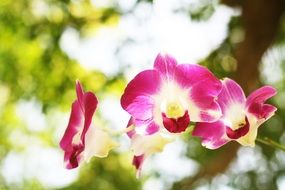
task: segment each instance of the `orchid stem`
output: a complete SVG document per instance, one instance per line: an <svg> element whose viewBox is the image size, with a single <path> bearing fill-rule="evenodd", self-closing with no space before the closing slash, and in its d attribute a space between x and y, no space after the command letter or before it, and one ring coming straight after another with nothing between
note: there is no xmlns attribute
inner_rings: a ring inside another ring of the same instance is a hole
<svg viewBox="0 0 285 190"><path fill-rule="evenodd" d="M276 148L285 152L285 146L267 137L262 137L264 138L257 138L256 141L263 144L270 146L274 148Z"/></svg>

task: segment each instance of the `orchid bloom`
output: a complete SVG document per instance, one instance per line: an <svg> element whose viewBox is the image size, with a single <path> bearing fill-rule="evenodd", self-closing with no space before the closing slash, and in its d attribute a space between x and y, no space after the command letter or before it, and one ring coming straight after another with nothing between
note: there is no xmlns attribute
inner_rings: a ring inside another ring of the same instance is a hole
<svg viewBox="0 0 285 190"><path fill-rule="evenodd" d="M222 82L223 87L221 92L218 97L218 102L222 110L223 114L220 120L212 123L207 123L203 122L197 124L193 131L192 135L197 136L202 138L202 145L210 149L215 149L220 147L230 141L234 140L245 146L249 146L253 147L255 144L255 140L257 136L257 131L259 126L267 120L272 117L277 109L274 106L264 103L265 101L276 94L276 91L273 87L267 86L262 87L253 92L246 98L243 91L239 85L234 81L230 79L226 78Z"/></svg>
<svg viewBox="0 0 285 190"><path fill-rule="evenodd" d="M131 150L134 152L133 163L132 163L135 167L137 171L137 177L139 177L141 173L142 166L147 157L151 156L154 152L155 153L163 151L164 146L174 140L172 136L171 136L165 132L158 133L147 135L142 135L138 129L137 131L138 128L133 127L133 118L131 118L129 122L127 128L131 129L127 134L131 140Z"/></svg>
<svg viewBox="0 0 285 190"><path fill-rule="evenodd" d="M92 118L95 111L97 107L98 101L95 95L91 92L84 92L79 81L77 81L76 86L77 100L73 101L69 122L63 137L60 142L60 147L65 151L64 157L65 165L67 169L76 168L83 161L89 161L93 156L100 157L106 157L110 149L115 148L116 144L109 136L105 131L96 126L96 128L92 123Z"/></svg>
<svg viewBox="0 0 285 190"><path fill-rule="evenodd" d="M153 134L160 130L162 126L170 132L173 133L179 133L185 131L191 121L196 122L213 122L217 120L221 117L221 111L216 99L222 88L221 83L209 70L201 66L193 64L177 64L177 61L169 55L162 56L160 53L156 58L154 65L154 69L143 71L136 75L134 79L128 84L121 99L121 104L124 110L126 110L133 118L135 126L145 125L145 134Z"/></svg>
<svg viewBox="0 0 285 190"><path fill-rule="evenodd" d="M191 64L177 64L177 61L169 55L162 56L160 53L156 58L153 69L143 71L136 75L134 79L129 82L121 98L121 106L132 116L128 126L135 126L133 132L128 134L131 139L131 146L135 155L133 163L139 171L145 158L151 154L162 150L165 144L170 143L169 136L185 131L189 124L190 120L196 122L200 121L207 122L213 122L219 119L222 114L216 99L222 88L221 82L208 70L202 66Z"/></svg>

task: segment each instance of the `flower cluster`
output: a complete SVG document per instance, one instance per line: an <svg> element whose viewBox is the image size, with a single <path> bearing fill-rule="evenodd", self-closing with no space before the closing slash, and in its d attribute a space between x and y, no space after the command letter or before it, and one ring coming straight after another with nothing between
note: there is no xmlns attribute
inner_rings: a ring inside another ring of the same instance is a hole
<svg viewBox="0 0 285 190"><path fill-rule="evenodd" d="M252 93L246 98L242 89L235 81L228 78L221 80L217 79L208 69L199 65L191 64L178 64L176 60L169 55L163 55L159 54L155 60L153 69L145 70L137 74L128 84L121 98L121 107L130 114L130 119L128 123L126 132L131 142L131 149L134 155L133 160L133 164L136 168L139 176L144 160L153 154L162 151L165 145L173 141L178 135L186 130L190 126L190 122L195 122L195 126L191 135L202 138L202 145L210 149L215 149L220 147L228 142L233 140L245 146L254 146L258 128L261 124L274 115L276 109L274 106L263 103L268 99L276 94L276 90L273 87L267 86L260 88ZM103 129L92 124L92 118L98 103L96 96L92 93L83 91L79 82L76 83L77 100L73 104L69 123L60 144L65 153L64 157L67 169L76 168L80 162L84 160L88 161L92 156L105 157L111 149L117 146L108 133Z"/></svg>

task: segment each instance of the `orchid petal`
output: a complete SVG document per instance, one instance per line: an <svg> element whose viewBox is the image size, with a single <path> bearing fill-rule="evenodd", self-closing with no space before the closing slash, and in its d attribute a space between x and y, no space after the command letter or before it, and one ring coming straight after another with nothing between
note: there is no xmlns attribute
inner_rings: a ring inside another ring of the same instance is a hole
<svg viewBox="0 0 285 190"><path fill-rule="evenodd" d="M222 116L222 112L219 105L216 100L218 98L215 96L210 95L209 93L211 93L211 89L209 87L209 91L206 90L206 86L197 86L191 90L191 95L190 95L194 105L190 105L188 109L189 110L189 114L191 118L191 121L196 122L212 122L216 121Z"/></svg>
<svg viewBox="0 0 285 190"><path fill-rule="evenodd" d="M84 97L83 101L84 105L84 119L85 117L84 123L84 127L82 133L81 140L82 138L83 143L85 143L85 135L91 124L94 113L97 107L98 101L95 95L91 92L86 92L83 97Z"/></svg>
<svg viewBox="0 0 285 190"><path fill-rule="evenodd" d="M160 130L160 126L155 123L152 119L144 121L144 120L133 119L133 125L134 125L136 129L134 131L138 132L140 134L146 135L150 135L155 133L159 131Z"/></svg>
<svg viewBox="0 0 285 190"><path fill-rule="evenodd" d="M225 78L222 82L222 88L221 92L218 97L218 102L222 110L223 114L223 119L227 127L228 136L233 139L236 139L244 135L248 132L248 128L247 124L248 124L246 115L245 106L246 98L242 89L235 81L227 78Z"/></svg>
<svg viewBox="0 0 285 190"><path fill-rule="evenodd" d="M154 69L155 69L160 72L160 73L166 80L173 79L173 78L175 75L176 68L177 64L177 61L171 56L167 54L163 56L160 54L158 54L155 60L154 65Z"/></svg>
<svg viewBox="0 0 285 190"><path fill-rule="evenodd" d="M79 103L81 109L84 114L84 92L80 82L78 81L80 80L76 80L76 91L77 99Z"/></svg>
<svg viewBox="0 0 285 190"><path fill-rule="evenodd" d="M146 134L151 135L159 131L160 127L154 122L152 122L148 124L146 130L145 129L146 133Z"/></svg>
<svg viewBox="0 0 285 190"><path fill-rule="evenodd" d="M74 146L72 151L66 151L64 154L64 164L66 169L72 169L78 167L79 163L80 164L82 160L82 154L81 154L84 148L82 145L78 145L80 146Z"/></svg>
<svg viewBox="0 0 285 190"><path fill-rule="evenodd" d="M257 135L259 126L266 120L264 120L259 123L255 116L251 114L249 114L248 117L248 119L250 126L249 130L247 134L235 140L238 142L242 145L244 146L248 146L253 147L255 146L255 142Z"/></svg>
<svg viewBox="0 0 285 190"><path fill-rule="evenodd" d="M200 122L198 121L212 122L218 120L221 116L221 111L216 99L222 88L221 83L208 69L199 65L189 64L181 64L177 66L176 73L176 80L179 85L184 89L189 89L189 98L193 105L190 105L188 110L192 121Z"/></svg>
<svg viewBox="0 0 285 190"><path fill-rule="evenodd" d="M218 102L222 110L222 111L224 115L226 111L228 107L229 107L233 104L241 104L241 105L245 104L246 100L246 98L242 89L234 80L227 78L225 78L222 82L222 89L218 97Z"/></svg>
<svg viewBox="0 0 285 190"><path fill-rule="evenodd" d="M128 112L135 118L142 121L151 119L153 114L153 109L154 103L152 97L151 99L151 95L155 94L159 91L161 80L158 72L153 70L145 70L147 71L143 71L136 76L127 86L124 93L121 98L121 104L123 108L124 109Z"/></svg>
<svg viewBox="0 0 285 190"><path fill-rule="evenodd" d="M98 101L96 96L91 92L84 92L81 85L79 81L77 79L76 84L76 86L77 100L84 116L84 126L82 132L81 139L83 143L85 142L84 137L85 139L85 135L84 135L87 131L92 121L92 118L95 111L97 107Z"/></svg>
<svg viewBox="0 0 285 190"><path fill-rule="evenodd" d="M110 150L116 147L118 147L118 144L114 141L111 138L108 133L107 133L99 128L94 126L90 126L86 134L86 136L85 140L86 144L84 152L84 160L88 162L94 156L102 158L103 157L107 157Z"/></svg>
<svg viewBox="0 0 285 190"><path fill-rule="evenodd" d="M277 108L271 105L265 104L264 103L265 101L273 96L278 92L275 91L277 90L272 87L268 86L264 86L251 93L248 98L246 102L247 111L255 116L257 119L262 120L260 119L266 120L273 116Z"/></svg>
<svg viewBox="0 0 285 190"><path fill-rule="evenodd" d="M145 160L145 156L143 155L139 155L141 156L134 156L133 159L132 163L135 167L137 171L136 173L136 177L139 178L141 174L141 172L142 166Z"/></svg>
<svg viewBox="0 0 285 190"><path fill-rule="evenodd" d="M166 144L167 144L173 141L171 138L168 138L163 136L158 133L156 133L156 134L144 136L137 134L132 137L131 142L131 148L134 152L135 156L139 156L143 154L146 155L150 155L157 152L161 152Z"/></svg>
<svg viewBox="0 0 285 190"><path fill-rule="evenodd" d="M216 149L229 142L229 140L226 135L226 127L222 121L218 120L218 121L211 123L197 123L192 133L193 136L201 137L202 141L202 145L210 149Z"/></svg>
<svg viewBox="0 0 285 190"><path fill-rule="evenodd" d="M73 138L82 128L84 124L84 117L80 107L78 101L74 101L72 105L71 114L70 116L68 125L63 137L62 138L60 142L60 147L65 151L72 151L73 149L73 143L72 145ZM80 141L79 143L76 144L80 144Z"/></svg>
<svg viewBox="0 0 285 190"><path fill-rule="evenodd" d="M249 131L250 125L248 120L246 116L245 121L247 122L244 124L245 125L239 128L234 130L230 127L227 126L226 128L226 132L227 136L231 139L237 139L241 137L246 135Z"/></svg>
<svg viewBox="0 0 285 190"><path fill-rule="evenodd" d="M176 119L172 118L168 118L165 113L162 113L163 122L164 126L169 132L174 133L179 133L185 131L188 126L190 122L190 118L188 112L189 111L185 111L184 115Z"/></svg>
<svg viewBox="0 0 285 190"><path fill-rule="evenodd" d="M265 101L276 94L276 90L272 87L268 86L264 86L251 93L247 99L246 104L246 108L248 113L250 125L249 132L244 136L236 140L240 143L245 146L249 146L254 147L255 145L255 140L257 136L258 128L259 126L271 117L272 117L277 109L277 108L273 106L268 104L264 104Z"/></svg>

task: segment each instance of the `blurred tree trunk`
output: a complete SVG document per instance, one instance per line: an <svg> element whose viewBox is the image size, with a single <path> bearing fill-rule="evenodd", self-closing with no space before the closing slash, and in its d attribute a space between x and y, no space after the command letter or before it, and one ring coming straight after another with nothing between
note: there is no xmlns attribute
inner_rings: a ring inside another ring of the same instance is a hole
<svg viewBox="0 0 285 190"><path fill-rule="evenodd" d="M258 66L263 54L270 46L273 42L277 33L279 26L280 19L285 8L285 0L270 0L272 1L264 0L245 0L241 1L242 13L241 18L243 23L245 35L244 41L238 46L235 52L235 58L237 59L238 65L237 71L235 76L235 80L237 80L247 94L259 86L259 73ZM227 0L223 0L226 4Z"/></svg>
<svg viewBox="0 0 285 190"><path fill-rule="evenodd" d="M234 78L242 87L247 95L259 86L259 64L263 54L268 49L275 39L279 26L281 16L285 9L285 1L281 0L222 0L223 4L234 7L239 6L242 10L241 20L242 20L244 31L244 39L237 47L234 51L234 55L238 63L237 71ZM236 156L239 145L234 142L228 144L220 149L217 155L209 160L206 165L201 166L200 170L194 177L188 177L174 184L172 188L174 190L190 189L199 179L206 178L211 178L225 171Z"/></svg>

